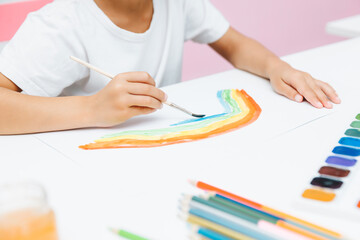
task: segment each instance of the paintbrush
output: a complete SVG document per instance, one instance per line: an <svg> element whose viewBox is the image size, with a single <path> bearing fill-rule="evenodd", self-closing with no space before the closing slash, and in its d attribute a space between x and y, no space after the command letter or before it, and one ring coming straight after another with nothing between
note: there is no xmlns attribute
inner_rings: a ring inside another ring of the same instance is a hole
<svg viewBox="0 0 360 240"><path fill-rule="evenodd" d="M111 79L112 79L115 77L110 74L88 63L77 58L73 56L70 56L70 60L71 59L101 74ZM196 114L171 102L167 101L164 101L166 102L162 102L165 104L181 111L185 113L194 117L201 118L205 117L205 115L203 114Z"/></svg>

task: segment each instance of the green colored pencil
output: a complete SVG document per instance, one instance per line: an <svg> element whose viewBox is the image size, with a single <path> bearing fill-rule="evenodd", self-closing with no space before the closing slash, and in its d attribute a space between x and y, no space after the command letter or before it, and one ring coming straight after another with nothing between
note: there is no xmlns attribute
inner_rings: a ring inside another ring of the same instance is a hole
<svg viewBox="0 0 360 240"><path fill-rule="evenodd" d="M260 220L264 220L271 223L276 224L279 219L278 217L271 216L260 211L257 211L246 206L242 206L238 204L233 203L227 200L220 198L216 196L210 196L208 199L208 201L217 203L224 206L234 210L234 211L238 211L244 214L246 214L250 216L252 216Z"/></svg>
<svg viewBox="0 0 360 240"><path fill-rule="evenodd" d="M223 205L216 202L212 202L206 199L200 198L202 197L193 196L191 199L191 200L204 204L208 206L219 210L227 213L241 218L249 222L256 224L259 220L260 219L256 217L249 214L244 213L233 209Z"/></svg>
<svg viewBox="0 0 360 240"><path fill-rule="evenodd" d="M120 236L129 240L150 240L147 238L145 238L137 235L133 233L131 233L125 230L119 229L120 230L112 229L111 230L111 231Z"/></svg>

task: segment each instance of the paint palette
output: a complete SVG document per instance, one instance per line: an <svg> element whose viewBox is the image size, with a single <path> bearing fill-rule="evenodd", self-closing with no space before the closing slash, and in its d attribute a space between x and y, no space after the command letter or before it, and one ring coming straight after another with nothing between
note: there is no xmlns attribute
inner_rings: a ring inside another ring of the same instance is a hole
<svg viewBox="0 0 360 240"><path fill-rule="evenodd" d="M301 205L311 207L312 211L319 211L333 216L351 219L360 219L360 174L356 174L360 167L360 156L360 115L359 113L350 124L350 128L345 131L344 136L341 137L337 145L333 148L331 153L320 166L314 178L309 180L310 186L305 189L302 194Z"/></svg>

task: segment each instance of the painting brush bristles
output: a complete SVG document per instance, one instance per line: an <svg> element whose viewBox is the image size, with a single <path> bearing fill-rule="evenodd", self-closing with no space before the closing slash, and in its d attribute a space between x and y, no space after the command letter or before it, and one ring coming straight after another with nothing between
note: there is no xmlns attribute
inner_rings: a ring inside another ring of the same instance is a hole
<svg viewBox="0 0 360 240"><path fill-rule="evenodd" d="M165 101L167 102L163 102L167 105L175 108L185 113L194 117L201 118L205 117L207 115L201 114L195 114L177 105L173 103L169 102Z"/></svg>
<svg viewBox="0 0 360 240"><path fill-rule="evenodd" d="M111 79L112 79L116 76L114 76L84 61L73 56L70 56L70 60L71 59L97 72ZM201 114L196 114L177 105L171 102L165 101L166 102L162 102L165 104L181 111L185 113L194 117L201 118L205 117L207 115Z"/></svg>

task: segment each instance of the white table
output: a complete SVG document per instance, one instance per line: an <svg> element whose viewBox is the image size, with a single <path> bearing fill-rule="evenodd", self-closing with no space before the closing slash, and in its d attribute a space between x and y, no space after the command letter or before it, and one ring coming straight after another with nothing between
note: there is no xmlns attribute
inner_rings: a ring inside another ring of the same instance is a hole
<svg viewBox="0 0 360 240"><path fill-rule="evenodd" d="M207 148L200 148L204 143L197 142L153 149L138 149L136 153L130 156L126 153L131 151L106 150L106 158L101 156L101 152L86 152L71 156L66 152L60 152L50 144L45 142L43 137L62 136L49 134L45 135L1 136L0 141L2 155L0 159L0 181L4 181L22 178L37 180L45 185L49 193L51 202L56 212L62 239L119 239L107 230L108 227L122 227L156 239L186 239L187 231L185 224L177 218L177 200L182 193L191 193L195 190L187 184L187 179L194 178L217 185L261 203L341 232L354 239L360 235L357 221L345 221L295 209L293 205L293 201L310 179L306 176L316 170L312 166L317 166L324 156L334 145L333 140L340 138L343 130L350 122L342 122L342 116L360 112L359 102L360 76L360 38L326 46L291 55L283 58L295 67L308 71L318 78L328 81L335 86L343 101L336 109L334 113L277 136L262 146L262 150L255 153L244 151L235 156L226 153L231 148L236 147L235 143L222 144L215 138L204 140ZM218 84L219 89L223 87L221 79L236 78L248 78L258 82L258 77L236 70L232 70L200 79L171 86L165 89L174 94L189 89L200 81L208 81L210 85ZM324 131L328 134L327 139L312 137ZM183 154L174 154L174 148L181 148ZM235 132L220 138L225 141ZM72 139L64 138L64 145ZM71 135L71 132L65 132L63 136ZM95 161L90 156L99 157ZM294 184L292 188L288 188L290 183ZM336 128L328 126L340 126Z"/></svg>
<svg viewBox="0 0 360 240"><path fill-rule="evenodd" d="M360 36L360 15L356 15L350 17L333 21L327 23L326 28L327 33L343 37L349 38L356 37Z"/></svg>
<svg viewBox="0 0 360 240"><path fill-rule="evenodd" d="M0 42L0 54L2 50L4 47L5 47L8 42Z"/></svg>

